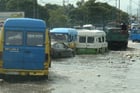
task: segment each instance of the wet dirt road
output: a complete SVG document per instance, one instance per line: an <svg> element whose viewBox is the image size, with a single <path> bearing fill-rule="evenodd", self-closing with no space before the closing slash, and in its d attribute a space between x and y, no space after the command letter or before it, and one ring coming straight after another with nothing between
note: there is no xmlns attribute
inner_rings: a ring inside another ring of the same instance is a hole
<svg viewBox="0 0 140 93"><path fill-rule="evenodd" d="M5 81L0 83L0 93L140 93L140 47L139 49L140 43L135 43L129 42L129 48L125 51L109 51L108 53L95 55L77 55L73 58L66 58L56 59L52 60L52 67L51 67L48 80L29 81L19 82L13 82L15 83L7 82Z"/></svg>

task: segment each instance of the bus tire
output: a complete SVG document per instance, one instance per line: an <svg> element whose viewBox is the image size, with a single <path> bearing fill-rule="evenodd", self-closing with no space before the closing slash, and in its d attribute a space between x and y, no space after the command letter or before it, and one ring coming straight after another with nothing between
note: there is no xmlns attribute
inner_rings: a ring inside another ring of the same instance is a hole
<svg viewBox="0 0 140 93"><path fill-rule="evenodd" d="M51 61L49 64L49 68L51 68Z"/></svg>
<svg viewBox="0 0 140 93"><path fill-rule="evenodd" d="M95 49L95 54L98 54L99 52L99 50L97 49Z"/></svg>
<svg viewBox="0 0 140 93"><path fill-rule="evenodd" d="M76 54L76 53L74 50L73 55L74 58Z"/></svg>
<svg viewBox="0 0 140 93"><path fill-rule="evenodd" d="M0 79L3 79L4 77L4 75L2 74L0 74Z"/></svg>
<svg viewBox="0 0 140 93"><path fill-rule="evenodd" d="M104 51L103 47L102 49L101 47L99 50L99 53L103 53Z"/></svg>
<svg viewBox="0 0 140 93"><path fill-rule="evenodd" d="M40 78L44 79L48 79L48 75L45 75Z"/></svg>
<svg viewBox="0 0 140 93"><path fill-rule="evenodd" d="M73 52L71 52L70 57L75 57L75 53Z"/></svg>

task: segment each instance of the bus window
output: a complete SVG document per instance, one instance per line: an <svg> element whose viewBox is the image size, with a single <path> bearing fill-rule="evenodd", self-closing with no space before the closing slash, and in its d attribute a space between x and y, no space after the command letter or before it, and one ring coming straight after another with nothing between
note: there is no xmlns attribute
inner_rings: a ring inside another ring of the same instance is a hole
<svg viewBox="0 0 140 93"><path fill-rule="evenodd" d="M102 41L105 42L105 38L103 37L102 36Z"/></svg>
<svg viewBox="0 0 140 93"><path fill-rule="evenodd" d="M102 42L101 37L98 38L100 43Z"/></svg>
<svg viewBox="0 0 140 93"><path fill-rule="evenodd" d="M44 41L44 33L40 32L27 32L27 46L43 46L44 44L43 45Z"/></svg>
<svg viewBox="0 0 140 93"><path fill-rule="evenodd" d="M77 39L77 35L75 35L74 41L78 40Z"/></svg>
<svg viewBox="0 0 140 93"><path fill-rule="evenodd" d="M4 34L6 34L5 37L6 35L5 40L5 45L22 45L23 43L23 33L22 32L14 31L8 31Z"/></svg>
<svg viewBox="0 0 140 93"><path fill-rule="evenodd" d="M80 44L81 43L85 43L86 41L86 37L84 36L80 36L79 39Z"/></svg>
<svg viewBox="0 0 140 93"><path fill-rule="evenodd" d="M133 33L138 34L140 34L140 30L138 29L139 30L134 30Z"/></svg>
<svg viewBox="0 0 140 93"><path fill-rule="evenodd" d="M73 38L72 34L71 36L70 34L68 37L68 42L70 42L74 41Z"/></svg>
<svg viewBox="0 0 140 93"><path fill-rule="evenodd" d="M94 43L94 37L88 37L87 42L88 43Z"/></svg>

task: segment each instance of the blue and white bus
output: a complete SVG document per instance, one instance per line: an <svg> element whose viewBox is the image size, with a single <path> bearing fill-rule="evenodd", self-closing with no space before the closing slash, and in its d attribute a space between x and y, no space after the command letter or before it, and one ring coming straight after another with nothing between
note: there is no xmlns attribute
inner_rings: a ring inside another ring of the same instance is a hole
<svg viewBox="0 0 140 93"><path fill-rule="evenodd" d="M53 41L62 42L66 43L69 47L74 49L76 47L75 44L76 46L77 34L77 30L72 28L52 28L54 29L50 30L51 38L52 43Z"/></svg>
<svg viewBox="0 0 140 93"><path fill-rule="evenodd" d="M139 43L140 39L140 25L139 24L135 24L134 26L133 24L130 30L130 37L129 35L130 38L133 42L138 41Z"/></svg>

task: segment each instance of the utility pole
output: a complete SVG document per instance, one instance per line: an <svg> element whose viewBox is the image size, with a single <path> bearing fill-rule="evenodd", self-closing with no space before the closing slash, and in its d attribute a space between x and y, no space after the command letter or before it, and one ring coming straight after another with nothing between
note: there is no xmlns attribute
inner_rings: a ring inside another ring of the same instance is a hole
<svg viewBox="0 0 140 93"><path fill-rule="evenodd" d="M120 12L120 0L116 0L116 12L117 10L116 15L116 22L119 23L120 23L121 19L120 21L121 17Z"/></svg>
<svg viewBox="0 0 140 93"><path fill-rule="evenodd" d="M82 4L86 1L85 0L81 0Z"/></svg>
<svg viewBox="0 0 140 93"><path fill-rule="evenodd" d="M37 18L38 15L38 11L36 10L38 10L37 5L38 7L37 0L33 0L33 18Z"/></svg>
<svg viewBox="0 0 140 93"><path fill-rule="evenodd" d="M65 0L61 1L63 2L63 6L65 6Z"/></svg>
<svg viewBox="0 0 140 93"><path fill-rule="evenodd" d="M121 16L120 11L121 13L120 8L120 0L118 1L119 13L119 20L118 18L120 24L121 21Z"/></svg>
<svg viewBox="0 0 140 93"><path fill-rule="evenodd" d="M117 7L117 0L116 1L116 9Z"/></svg>
<svg viewBox="0 0 140 93"><path fill-rule="evenodd" d="M116 22L119 23L121 22L121 17L120 4L120 0L115 0L116 2L115 3L116 7L114 15L115 13L115 16ZM114 20L113 18L112 20Z"/></svg>
<svg viewBox="0 0 140 93"><path fill-rule="evenodd" d="M140 0L139 1L139 5L137 13L138 15L137 14L138 22L140 22Z"/></svg>
<svg viewBox="0 0 140 93"><path fill-rule="evenodd" d="M17 10L15 11L19 11L19 0L17 0Z"/></svg>
<svg viewBox="0 0 140 93"><path fill-rule="evenodd" d="M131 17L132 15L132 0L130 0L129 3L129 8L130 10L129 9L130 15Z"/></svg>
<svg viewBox="0 0 140 93"><path fill-rule="evenodd" d="M63 0L62 3L63 1L63 6L66 6L64 5L69 4L69 0Z"/></svg>
<svg viewBox="0 0 140 93"><path fill-rule="evenodd" d="M132 0L129 0L129 13L130 25L132 22Z"/></svg>

